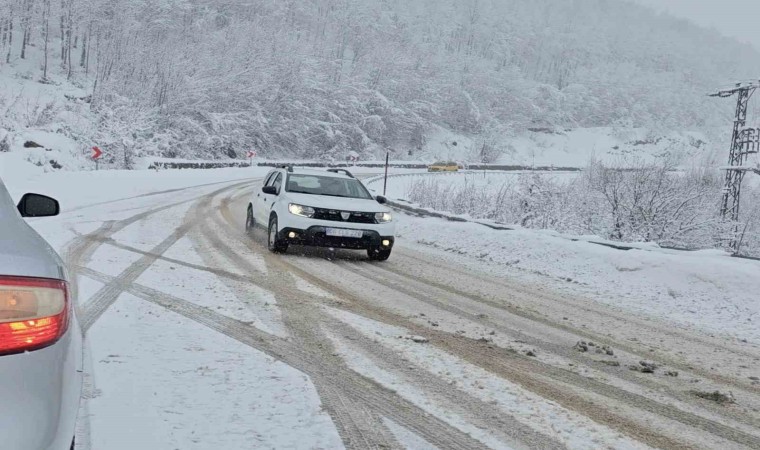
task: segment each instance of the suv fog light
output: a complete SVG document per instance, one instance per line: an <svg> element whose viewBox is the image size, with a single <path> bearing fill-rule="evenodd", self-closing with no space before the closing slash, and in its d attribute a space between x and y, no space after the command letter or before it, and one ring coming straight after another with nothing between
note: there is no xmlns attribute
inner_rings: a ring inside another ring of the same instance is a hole
<svg viewBox="0 0 760 450"><path fill-rule="evenodd" d="M383 240L382 242L382 246L387 247L391 245L390 241L388 240Z"/></svg>
<svg viewBox="0 0 760 450"><path fill-rule="evenodd" d="M291 231L290 233L289 231L288 237L292 239L296 237L297 236L296 233Z"/></svg>

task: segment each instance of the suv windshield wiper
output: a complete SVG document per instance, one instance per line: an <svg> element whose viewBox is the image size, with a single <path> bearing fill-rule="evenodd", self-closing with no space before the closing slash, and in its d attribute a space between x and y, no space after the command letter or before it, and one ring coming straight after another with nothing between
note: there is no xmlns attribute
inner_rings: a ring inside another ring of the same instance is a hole
<svg viewBox="0 0 760 450"><path fill-rule="evenodd" d="M357 197L347 196L348 195L331 194L322 193L318 195L337 197L346 198L355 198Z"/></svg>

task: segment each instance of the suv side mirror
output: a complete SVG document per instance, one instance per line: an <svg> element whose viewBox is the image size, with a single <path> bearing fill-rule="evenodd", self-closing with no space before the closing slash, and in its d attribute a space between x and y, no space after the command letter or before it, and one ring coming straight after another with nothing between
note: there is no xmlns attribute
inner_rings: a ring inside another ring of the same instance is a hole
<svg viewBox="0 0 760 450"><path fill-rule="evenodd" d="M262 192L265 194L272 195L276 195L278 194L277 189L275 186L265 186L262 188Z"/></svg>
<svg viewBox="0 0 760 450"><path fill-rule="evenodd" d="M387 202L387 198L383 196L379 195L376 197L376 201L381 204L386 204Z"/></svg>
<svg viewBox="0 0 760 450"><path fill-rule="evenodd" d="M22 217L47 217L59 215L60 210L60 206L58 201L50 197L38 194L26 193L21 199L17 206L18 210Z"/></svg>

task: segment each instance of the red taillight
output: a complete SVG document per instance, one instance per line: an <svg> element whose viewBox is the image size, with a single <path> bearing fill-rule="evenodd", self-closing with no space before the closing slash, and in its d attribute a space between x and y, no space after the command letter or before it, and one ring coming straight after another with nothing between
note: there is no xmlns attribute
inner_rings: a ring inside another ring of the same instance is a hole
<svg viewBox="0 0 760 450"><path fill-rule="evenodd" d="M46 279L13 277L0 277L0 355L36 350L53 344L60 339L67 330L70 311L67 286L65 282Z"/></svg>

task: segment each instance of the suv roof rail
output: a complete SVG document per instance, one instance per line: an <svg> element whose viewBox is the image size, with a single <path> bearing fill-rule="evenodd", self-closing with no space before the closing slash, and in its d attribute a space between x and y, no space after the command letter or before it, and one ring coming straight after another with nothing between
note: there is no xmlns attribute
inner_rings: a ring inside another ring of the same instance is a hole
<svg viewBox="0 0 760 450"><path fill-rule="evenodd" d="M349 177L351 178L355 178L353 174L349 171L346 169L336 168L335 168L328 169L328 172L339 173L343 173Z"/></svg>
<svg viewBox="0 0 760 450"><path fill-rule="evenodd" d="M293 168L292 165L287 164L283 164L276 167L282 169L287 169L287 171L291 173L293 172Z"/></svg>

